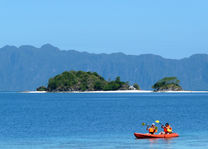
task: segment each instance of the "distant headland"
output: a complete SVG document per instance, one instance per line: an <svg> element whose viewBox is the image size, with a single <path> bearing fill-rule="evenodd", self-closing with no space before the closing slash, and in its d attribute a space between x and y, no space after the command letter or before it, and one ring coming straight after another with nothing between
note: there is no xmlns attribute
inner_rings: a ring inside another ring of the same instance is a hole
<svg viewBox="0 0 208 149"><path fill-rule="evenodd" d="M138 83L141 89L146 90L152 90L152 86L159 80L164 77L174 76L181 80L180 84L183 88L183 90L204 91L208 90L208 81L207 77L208 69L208 54L196 54L186 58L180 59L169 59L156 55L151 54L133 55L128 55L121 53L103 54L96 54L71 50L62 50L49 44L47 44L38 48L33 46L22 46L18 47L12 46L7 46L0 48L0 91L14 91L35 90L39 86L48 84L48 79L65 71L76 70L96 72L102 76L106 80L113 80L118 76L120 76L121 80L125 82L129 81L130 84Z"/></svg>

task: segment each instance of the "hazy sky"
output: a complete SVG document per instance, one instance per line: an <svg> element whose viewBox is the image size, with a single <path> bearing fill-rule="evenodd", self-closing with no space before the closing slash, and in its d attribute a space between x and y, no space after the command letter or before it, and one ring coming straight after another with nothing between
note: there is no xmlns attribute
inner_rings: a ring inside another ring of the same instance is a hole
<svg viewBox="0 0 208 149"><path fill-rule="evenodd" d="M0 0L0 46L11 45L19 46L22 45L32 45L39 47L45 43L49 43L65 50L72 49L94 53L102 53L123 52L127 54L142 54L149 53L158 54L164 57L171 58L180 58L189 56L195 53L208 53L208 0Z"/></svg>

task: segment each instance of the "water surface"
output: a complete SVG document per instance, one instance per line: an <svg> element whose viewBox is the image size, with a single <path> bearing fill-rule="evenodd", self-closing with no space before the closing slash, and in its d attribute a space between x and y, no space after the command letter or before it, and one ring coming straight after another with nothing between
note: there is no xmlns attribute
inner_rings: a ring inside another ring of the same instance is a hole
<svg viewBox="0 0 208 149"><path fill-rule="evenodd" d="M38 94L16 93L0 93L0 148L9 149L97 149L168 149L173 149L177 148L182 149L198 148L200 149L208 147L208 131L206 127L208 124L208 93L202 93L129 93L118 93L114 94L110 93L56 93ZM180 137L171 139L149 139L137 140L133 135L134 132L139 132L146 133L145 127L141 125L142 121L151 124L157 119L164 123L169 122L175 132L179 133Z"/></svg>

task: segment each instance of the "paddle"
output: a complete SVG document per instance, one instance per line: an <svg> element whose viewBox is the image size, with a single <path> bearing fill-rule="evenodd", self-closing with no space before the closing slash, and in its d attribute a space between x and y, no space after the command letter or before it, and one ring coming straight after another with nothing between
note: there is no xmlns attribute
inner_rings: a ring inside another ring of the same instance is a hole
<svg viewBox="0 0 208 149"><path fill-rule="evenodd" d="M142 125L143 126L150 126L148 125L147 124L143 122Z"/></svg>
<svg viewBox="0 0 208 149"><path fill-rule="evenodd" d="M164 125L158 120L155 121L155 122L161 125Z"/></svg>

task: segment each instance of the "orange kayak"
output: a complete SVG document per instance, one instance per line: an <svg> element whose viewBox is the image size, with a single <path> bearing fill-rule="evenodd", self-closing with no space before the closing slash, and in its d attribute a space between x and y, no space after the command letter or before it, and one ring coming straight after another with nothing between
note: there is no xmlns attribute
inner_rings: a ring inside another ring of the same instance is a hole
<svg viewBox="0 0 208 149"><path fill-rule="evenodd" d="M146 134L138 133L134 133L135 137L139 139L152 138L168 138L177 137L180 136L176 133L168 134Z"/></svg>

